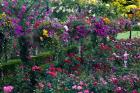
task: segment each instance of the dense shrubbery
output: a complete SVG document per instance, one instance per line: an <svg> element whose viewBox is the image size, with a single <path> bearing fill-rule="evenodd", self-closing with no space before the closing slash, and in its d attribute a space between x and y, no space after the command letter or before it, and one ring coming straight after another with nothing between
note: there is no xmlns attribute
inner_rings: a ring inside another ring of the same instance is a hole
<svg viewBox="0 0 140 93"><path fill-rule="evenodd" d="M48 2L46 3L42 0L34 2L35 1L31 0L20 2L16 0L5 0L1 2L0 9L4 13L0 15L0 28L1 32L0 33L2 37L0 39L0 55L1 59L0 68L1 76L0 89L4 91L4 93L67 93L117 93L136 93L140 92L140 70L138 69L140 66L139 59L140 61L140 44L139 39L133 38L135 39L122 40L124 39L118 40L116 38L117 34L131 29L131 21L125 18L118 15L114 18L109 16L110 12L106 15L102 12L96 11L96 16L91 16L92 12L89 12L87 7L82 8L78 4L78 10L72 13L72 15L66 14L67 19L63 22L53 17L58 15L60 13L53 14ZM97 7L103 11L103 7L106 7L105 11L109 11L110 7L105 4L101 4L101 6ZM6 48L8 48L11 53L7 54ZM63 19L60 15L59 18ZM11 46L9 49L8 45Z"/></svg>

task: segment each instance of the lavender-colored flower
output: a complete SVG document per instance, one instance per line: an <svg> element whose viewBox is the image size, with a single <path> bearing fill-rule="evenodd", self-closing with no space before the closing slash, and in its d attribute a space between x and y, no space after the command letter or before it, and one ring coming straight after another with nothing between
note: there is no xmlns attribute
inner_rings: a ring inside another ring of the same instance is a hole
<svg viewBox="0 0 140 93"><path fill-rule="evenodd" d="M48 34L49 32L49 37L53 37L55 32L54 30L49 30Z"/></svg>
<svg viewBox="0 0 140 93"><path fill-rule="evenodd" d="M62 35L62 39L64 42L68 42L69 41L69 37L70 37L68 32L66 31L64 31Z"/></svg>

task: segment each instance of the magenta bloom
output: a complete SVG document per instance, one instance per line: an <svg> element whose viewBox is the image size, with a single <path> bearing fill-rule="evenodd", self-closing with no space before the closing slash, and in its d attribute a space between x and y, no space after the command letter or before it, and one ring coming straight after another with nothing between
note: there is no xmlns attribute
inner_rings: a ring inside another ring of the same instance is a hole
<svg viewBox="0 0 140 93"><path fill-rule="evenodd" d="M33 66L32 69L32 71L40 71L42 69L38 66Z"/></svg>
<svg viewBox="0 0 140 93"><path fill-rule="evenodd" d="M25 12L26 10L26 6L24 4L22 7L22 12Z"/></svg>
<svg viewBox="0 0 140 93"><path fill-rule="evenodd" d="M10 85L6 86L4 86L3 89L4 93L11 93L13 91L14 87Z"/></svg>

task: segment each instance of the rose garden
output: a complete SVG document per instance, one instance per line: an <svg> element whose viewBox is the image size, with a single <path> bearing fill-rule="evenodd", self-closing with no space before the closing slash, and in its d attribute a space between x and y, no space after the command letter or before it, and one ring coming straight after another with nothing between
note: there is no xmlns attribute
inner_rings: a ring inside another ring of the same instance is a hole
<svg viewBox="0 0 140 93"><path fill-rule="evenodd" d="M140 24L140 0L86 0L88 1L80 0L0 0L0 93L140 93Z"/></svg>

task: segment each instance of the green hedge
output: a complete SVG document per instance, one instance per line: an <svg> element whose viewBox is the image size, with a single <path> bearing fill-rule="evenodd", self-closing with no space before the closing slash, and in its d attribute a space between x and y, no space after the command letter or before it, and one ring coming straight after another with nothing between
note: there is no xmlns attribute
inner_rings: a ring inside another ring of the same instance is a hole
<svg viewBox="0 0 140 93"><path fill-rule="evenodd" d="M11 70L12 72L14 70L16 66L20 65L22 63L20 59L10 59L12 60L8 60L8 62L2 63L0 63L0 70L7 71ZM54 52L48 51L50 52L45 52L40 54L36 56L34 56L32 57L33 61L33 62L37 63L36 62L41 61L48 57L53 56L54 56ZM37 64L41 65L41 63L39 63Z"/></svg>
<svg viewBox="0 0 140 93"><path fill-rule="evenodd" d="M16 66L21 64L21 60L19 59L13 59L11 60L7 60L9 61L5 63L1 63L0 66L1 71L2 70L6 70L4 71L9 70L14 70L14 69Z"/></svg>

